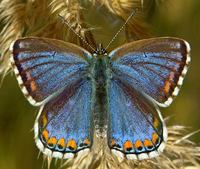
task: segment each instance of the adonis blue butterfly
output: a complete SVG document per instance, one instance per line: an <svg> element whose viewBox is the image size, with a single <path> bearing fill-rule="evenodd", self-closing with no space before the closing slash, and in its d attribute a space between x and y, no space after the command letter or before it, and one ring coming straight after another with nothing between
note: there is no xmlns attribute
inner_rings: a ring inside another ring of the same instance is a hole
<svg viewBox="0 0 200 169"><path fill-rule="evenodd" d="M107 54L101 45L98 48L93 54L82 48L74 44L53 39L41 38L25 38L16 40L11 47L12 54L11 61L13 68L22 91L30 103L35 106L41 106L39 113L35 122L34 129L36 145L46 155L52 157L65 159L70 158L82 151L87 151L94 146L94 135L97 133L107 138L107 145L113 153L117 154L129 159L137 159L141 160L158 156L163 151L167 138L167 131L158 107L166 107L171 104L175 96L177 96L190 62L190 46L185 40L175 38L166 37L147 39L131 42L121 46Z"/></svg>

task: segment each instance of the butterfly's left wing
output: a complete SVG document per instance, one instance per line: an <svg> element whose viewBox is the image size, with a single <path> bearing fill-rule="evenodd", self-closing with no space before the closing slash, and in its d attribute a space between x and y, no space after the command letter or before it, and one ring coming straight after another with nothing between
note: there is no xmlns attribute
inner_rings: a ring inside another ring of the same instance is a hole
<svg viewBox="0 0 200 169"><path fill-rule="evenodd" d="M73 83L81 78L86 77L88 72L89 67L89 63L92 57L90 53L84 49L74 44L62 41L55 39L43 38L31 37L29 38L24 38L16 40L12 45L10 49L12 53L10 59L19 84L23 92L27 99L32 105L37 106L41 105L45 103L53 96L57 94L63 90L68 85Z"/></svg>
<svg viewBox="0 0 200 169"><path fill-rule="evenodd" d="M181 39L173 38L154 38L150 39L146 39L133 42L124 45L116 49L109 54L109 56L111 59L111 68L113 77L117 77L124 81L133 87L139 90L155 100L159 106L163 106L165 107L170 105L176 95L177 96L188 68L190 60L190 48L189 44L185 41Z"/></svg>
<svg viewBox="0 0 200 169"><path fill-rule="evenodd" d="M50 157L67 159L65 158L72 158L77 153L81 151L88 151L92 144L93 133L92 120L92 82L87 79L83 79L65 88L65 90L57 96L53 98L41 108L40 112L36 120L34 128L35 134L35 139L37 147L45 154Z"/></svg>
<svg viewBox="0 0 200 169"><path fill-rule="evenodd" d="M141 160L158 156L159 153L163 151L165 143L167 139L167 132L163 121L159 111L153 103L153 102L130 86L119 79L115 78L110 81L108 87L108 110L109 114L108 127L108 144L112 151L114 153L120 156L125 156L129 159L137 159Z"/></svg>
<svg viewBox="0 0 200 169"><path fill-rule="evenodd" d="M23 38L15 41L11 47L12 55L10 59L22 91L25 95L31 104L37 106L42 105L34 127L36 144L41 151L48 156L59 158L68 158L74 156L74 154L82 150L87 150L92 144L92 102L91 104L92 96L92 83L89 79L89 70L92 56L89 52L82 48L73 44L54 39L40 38Z"/></svg>

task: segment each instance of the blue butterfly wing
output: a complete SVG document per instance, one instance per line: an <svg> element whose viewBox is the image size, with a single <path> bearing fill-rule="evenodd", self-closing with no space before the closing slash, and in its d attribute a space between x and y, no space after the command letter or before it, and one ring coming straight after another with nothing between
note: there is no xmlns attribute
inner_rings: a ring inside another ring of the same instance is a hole
<svg viewBox="0 0 200 169"><path fill-rule="evenodd" d="M90 80L81 80L69 86L60 94L49 101L41 110L35 123L35 136L36 144L40 150L42 152L48 156L58 158L70 158L74 156L74 154L82 150L89 150L92 144L93 129L92 124L92 102L91 104L92 96L92 85Z"/></svg>
<svg viewBox="0 0 200 169"><path fill-rule="evenodd" d="M154 38L132 42L124 45L116 49L109 54L109 56L111 59L111 64L112 76L119 78L138 90L139 90L146 94L152 98L156 101L158 105L163 106L169 106L173 100L173 99L178 93L183 81L185 75L187 71L190 60L190 48L189 44L185 41L180 39L172 38Z"/></svg>
<svg viewBox="0 0 200 169"><path fill-rule="evenodd" d="M11 47L11 51L13 55L11 58L11 62L19 84L24 94L32 105L40 105L48 101L50 97L60 92L67 86L79 80L85 76L89 66L89 61L92 57L90 53L83 49L73 44L53 39L41 38L25 38L16 40Z"/></svg>
<svg viewBox="0 0 200 169"><path fill-rule="evenodd" d="M108 144L111 149L113 153L122 156L126 155L127 159L138 159L140 160L154 157L163 151L164 145L167 139L167 132L163 121L159 111L153 103L153 102L136 90L129 85L114 77L109 83L108 90L108 110L109 114L108 127Z"/></svg>

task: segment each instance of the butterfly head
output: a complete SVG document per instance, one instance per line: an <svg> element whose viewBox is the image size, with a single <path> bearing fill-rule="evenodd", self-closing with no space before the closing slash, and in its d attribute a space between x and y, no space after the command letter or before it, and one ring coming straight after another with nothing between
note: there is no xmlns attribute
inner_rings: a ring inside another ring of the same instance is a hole
<svg viewBox="0 0 200 169"><path fill-rule="evenodd" d="M100 56L100 57L108 55L107 54L107 52L101 43L100 43L97 48L93 54L95 56Z"/></svg>

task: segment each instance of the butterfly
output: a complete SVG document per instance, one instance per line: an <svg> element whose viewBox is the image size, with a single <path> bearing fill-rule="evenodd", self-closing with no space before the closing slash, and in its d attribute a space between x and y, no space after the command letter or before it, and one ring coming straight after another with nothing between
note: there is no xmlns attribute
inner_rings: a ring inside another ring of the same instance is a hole
<svg viewBox="0 0 200 169"><path fill-rule="evenodd" d="M41 152L50 157L65 159L74 157L79 152L88 152L93 146L95 133L104 133L107 140L107 144L112 153L128 159L136 159L141 160L156 157L163 151L167 138L167 130L158 107L165 107L169 106L178 94L190 62L190 45L185 40L169 37L153 38L136 41L125 44L115 49L108 54L101 44L93 54L83 48L71 43L58 40L45 38L28 37L16 40L12 45L10 49L12 53L10 60L19 85L26 98L32 105L41 107L35 122L34 128L35 140L37 146Z"/></svg>

